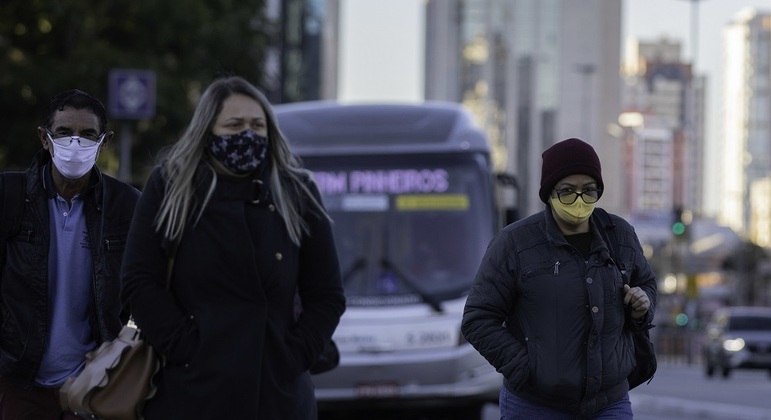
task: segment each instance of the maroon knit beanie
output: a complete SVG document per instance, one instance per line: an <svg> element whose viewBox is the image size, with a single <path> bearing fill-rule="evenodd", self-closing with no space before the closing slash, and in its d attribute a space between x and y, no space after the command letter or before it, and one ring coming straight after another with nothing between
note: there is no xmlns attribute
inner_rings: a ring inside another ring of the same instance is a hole
<svg viewBox="0 0 771 420"><path fill-rule="evenodd" d="M593 178L598 183L598 188L602 190L604 186L601 175L601 169L600 160L591 145L577 138L571 138L555 144L544 151L542 155L543 161L542 165L541 186L538 194L543 202L547 203L554 187L561 179L574 174L584 174Z"/></svg>

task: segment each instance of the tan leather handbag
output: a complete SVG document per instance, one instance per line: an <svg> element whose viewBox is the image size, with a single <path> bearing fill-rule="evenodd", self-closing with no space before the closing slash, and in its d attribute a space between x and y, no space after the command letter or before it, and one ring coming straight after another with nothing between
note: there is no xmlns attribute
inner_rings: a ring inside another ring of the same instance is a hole
<svg viewBox="0 0 771 420"><path fill-rule="evenodd" d="M60 402L63 410L90 417L108 420L134 420L143 418L141 414L146 400L152 397L157 389L151 380L160 367L159 361L150 345L141 338L137 329L130 324L124 326L115 340L103 343L100 347L87 354L85 368L78 376L69 378L60 390Z"/></svg>
<svg viewBox="0 0 771 420"><path fill-rule="evenodd" d="M95 350L86 354L86 362L83 370L78 376L69 378L60 389L60 405L64 411L71 411L79 415L105 420L141 420L145 402L155 395L156 387L151 380L161 367L161 361L150 345L144 341L131 318L113 341L104 343ZM170 253L166 274L166 290L170 290L175 259L180 239L169 246Z"/></svg>

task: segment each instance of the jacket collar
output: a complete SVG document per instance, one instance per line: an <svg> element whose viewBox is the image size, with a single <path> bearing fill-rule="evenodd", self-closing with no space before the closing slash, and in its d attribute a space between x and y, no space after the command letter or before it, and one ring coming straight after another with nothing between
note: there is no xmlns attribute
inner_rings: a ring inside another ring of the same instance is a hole
<svg viewBox="0 0 771 420"><path fill-rule="evenodd" d="M600 215L605 213L605 210L595 208L589 220L589 230L592 234L591 251L592 254L599 252L601 261L611 259L610 252L611 244L606 243L607 235L604 234L605 230L614 227L608 218ZM544 217L544 223L547 240L555 246L570 246L553 217L550 206L547 205L543 213Z"/></svg>
<svg viewBox="0 0 771 420"><path fill-rule="evenodd" d="M558 246L563 245L567 245L568 243L565 239L563 234L558 225L552 213L551 207L547 203L545 210L543 211L546 234L547 239L554 245Z"/></svg>
<svg viewBox="0 0 771 420"><path fill-rule="evenodd" d="M261 171L253 176L239 177L234 177L216 173L211 165L203 159L199 164L193 179L194 187L198 194L205 194L209 187L212 181L212 177L216 176L217 187L214 194L217 198L229 201L243 201L267 204L272 202L269 183L271 174L270 165L264 165Z"/></svg>

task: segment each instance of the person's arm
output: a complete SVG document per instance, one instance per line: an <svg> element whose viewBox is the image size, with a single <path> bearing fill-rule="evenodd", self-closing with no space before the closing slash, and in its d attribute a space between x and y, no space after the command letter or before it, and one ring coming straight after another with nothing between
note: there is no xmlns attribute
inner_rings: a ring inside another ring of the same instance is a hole
<svg viewBox="0 0 771 420"><path fill-rule="evenodd" d="M0 283L2 282L2 278L7 257L7 247L8 239L20 231L21 216L24 210L25 200L26 178L26 174L18 172L6 172L0 174L0 207ZM0 312L0 326L3 321L2 315Z"/></svg>
<svg viewBox="0 0 771 420"><path fill-rule="evenodd" d="M528 373L527 362L527 350L524 344L518 341L503 324L513 310L516 293L516 281L518 274L513 260L509 234L505 229L493 239L484 256L466 302L461 326L461 330L467 341L501 373L517 387L526 381Z"/></svg>
<svg viewBox="0 0 771 420"><path fill-rule="evenodd" d="M166 286L169 255L162 245L162 235L154 229L154 221L164 193L164 182L157 168L150 177L136 206L126 245L121 273L122 287L121 296L124 307L130 311L136 323L151 344L172 363L183 363L188 361L197 339L197 329L194 320L183 312Z"/></svg>
<svg viewBox="0 0 771 420"><path fill-rule="evenodd" d="M333 333L345 308L345 304L338 258L330 222L325 216L314 210L314 205L308 202L304 216L310 232L303 236L299 257L298 290L302 304L302 309L297 322L286 337L290 348L298 352L293 355L304 371L308 369L316 360ZM308 182L307 185L320 204L321 199L314 184Z"/></svg>

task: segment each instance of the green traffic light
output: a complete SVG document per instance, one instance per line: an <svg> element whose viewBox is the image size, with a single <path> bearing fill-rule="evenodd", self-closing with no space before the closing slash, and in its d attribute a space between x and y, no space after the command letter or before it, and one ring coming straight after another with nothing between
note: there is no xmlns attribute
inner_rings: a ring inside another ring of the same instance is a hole
<svg viewBox="0 0 771 420"><path fill-rule="evenodd" d="M672 231L674 235L679 236L684 234L686 230L686 227L684 223L680 222L675 222L672 226Z"/></svg>

